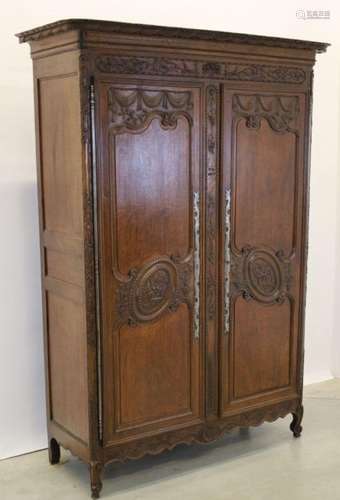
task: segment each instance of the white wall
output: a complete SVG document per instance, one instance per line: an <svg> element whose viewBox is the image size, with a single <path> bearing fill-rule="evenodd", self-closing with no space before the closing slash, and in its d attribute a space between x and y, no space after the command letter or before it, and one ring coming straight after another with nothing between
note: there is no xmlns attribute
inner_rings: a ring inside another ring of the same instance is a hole
<svg viewBox="0 0 340 500"><path fill-rule="evenodd" d="M34 141L32 76L28 45L19 46L13 33L63 18L81 17L211 29L327 41L334 44L327 54L321 55L316 66L312 158L310 239L306 336L306 382L312 382L331 377L331 371L340 376L340 342L337 333L338 324L340 263L336 259L336 245L340 252L340 206L336 206L339 184L337 139L339 134L340 10L336 2L300 2L287 0L283 3L247 0L232 4L226 1L172 0L166 3L155 0L114 0L97 2L84 0L49 2L38 0L31 2L12 0L3 7L0 23L1 71L0 96L1 119L0 124L1 165L0 188L1 245L0 250L0 310L1 326L0 349L0 458L27 452L46 446L41 320L36 183ZM296 19L296 9L331 9L331 20L305 21Z"/></svg>

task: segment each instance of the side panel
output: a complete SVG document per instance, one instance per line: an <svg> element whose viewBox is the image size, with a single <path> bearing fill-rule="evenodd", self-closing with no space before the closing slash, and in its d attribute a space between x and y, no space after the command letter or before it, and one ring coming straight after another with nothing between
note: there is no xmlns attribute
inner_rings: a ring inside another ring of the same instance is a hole
<svg viewBox="0 0 340 500"><path fill-rule="evenodd" d="M54 428L67 433L82 445L88 444L89 438L86 319L85 298L83 215L83 194L80 91L78 68L78 58L76 54L51 57L35 61L35 77L39 191L44 303L45 317L45 335L48 406L49 419ZM51 437L55 437L54 432L50 430Z"/></svg>
<svg viewBox="0 0 340 500"><path fill-rule="evenodd" d="M224 97L224 187L222 209L224 220L222 254L224 310L222 330L222 413L226 414L254 405L266 402L273 402L297 396L299 388L297 373L301 328L299 321L304 292L302 282L304 248L303 247L304 188L306 171L304 165L305 98L303 94L283 92L277 93L266 92L256 93L243 90L239 92L226 90Z"/></svg>
<svg viewBox="0 0 340 500"><path fill-rule="evenodd" d="M187 425L200 421L203 409L203 391L201 362L202 350L202 333L200 329L200 258L201 248L200 229L201 217L200 184L200 89L195 87L165 86L158 84L120 84L103 81L99 82L97 90L100 118L99 200L103 330L103 409L104 443L108 445L113 442L179 425Z"/></svg>

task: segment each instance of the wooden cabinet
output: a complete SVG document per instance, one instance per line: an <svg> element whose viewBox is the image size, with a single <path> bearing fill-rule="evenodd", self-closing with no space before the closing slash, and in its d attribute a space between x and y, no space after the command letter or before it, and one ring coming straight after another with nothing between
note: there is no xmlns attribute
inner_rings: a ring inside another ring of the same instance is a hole
<svg viewBox="0 0 340 500"><path fill-rule="evenodd" d="M158 453L179 443L209 442L232 428L256 425L293 413L292 432L300 436L302 412L303 334L307 247L309 151L312 75L315 53L325 51L327 44L257 36L69 19L19 34L19 40L30 42L34 66L35 97L41 240L50 462L58 463L62 444L90 466L92 496L99 497L101 468L109 462Z"/></svg>

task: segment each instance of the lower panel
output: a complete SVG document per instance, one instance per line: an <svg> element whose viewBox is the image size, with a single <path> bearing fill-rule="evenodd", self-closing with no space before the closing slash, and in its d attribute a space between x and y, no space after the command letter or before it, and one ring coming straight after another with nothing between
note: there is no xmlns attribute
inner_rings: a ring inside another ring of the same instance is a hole
<svg viewBox="0 0 340 500"><path fill-rule="evenodd" d="M191 336L184 333L191 330L183 325L190 325L187 307L183 304L176 315L169 315L160 319L158 323L145 326L137 326L133 328L127 326L120 328L119 339L119 368L120 392L118 429L137 427L143 424L166 419L174 415L191 414L190 373L190 350Z"/></svg>
<svg viewBox="0 0 340 500"><path fill-rule="evenodd" d="M234 333L234 358L233 389L232 399L235 400L268 391L282 388L289 385L290 379L290 341L291 335L290 324L291 309L288 299L283 304L271 307L253 301L248 303L241 298L237 298L234 310L234 320L238 326Z"/></svg>

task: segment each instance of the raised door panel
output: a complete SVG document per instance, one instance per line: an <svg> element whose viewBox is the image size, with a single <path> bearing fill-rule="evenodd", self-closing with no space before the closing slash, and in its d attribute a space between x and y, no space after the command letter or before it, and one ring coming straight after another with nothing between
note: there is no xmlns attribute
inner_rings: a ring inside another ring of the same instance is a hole
<svg viewBox="0 0 340 500"><path fill-rule="evenodd" d="M305 201L306 172L304 166L305 103L303 94L277 93L225 92L224 99L224 190L222 208L224 222L222 250L223 288L222 362L221 379L222 413L228 413L267 401L275 401L296 396L299 390L300 335L304 292L303 288Z"/></svg>
<svg viewBox="0 0 340 500"><path fill-rule="evenodd" d="M199 290L201 241L200 236L201 211L200 184L200 89L154 85L120 84L102 81L97 88L99 111L98 183L102 313L102 384L104 444L181 424L188 425L200 421L203 409L201 374L200 294Z"/></svg>

